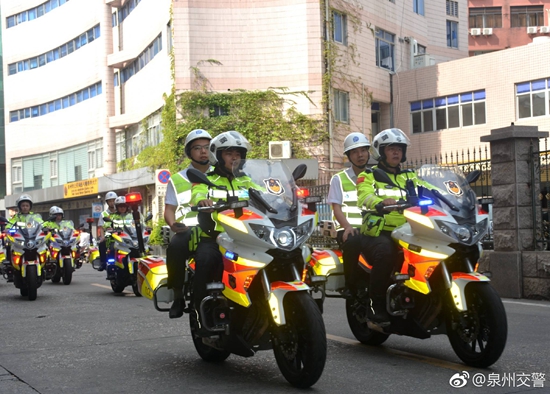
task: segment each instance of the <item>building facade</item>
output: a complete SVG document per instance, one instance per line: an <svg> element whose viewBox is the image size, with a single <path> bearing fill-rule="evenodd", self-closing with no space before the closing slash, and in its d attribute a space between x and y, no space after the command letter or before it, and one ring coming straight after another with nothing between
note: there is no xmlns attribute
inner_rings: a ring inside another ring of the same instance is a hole
<svg viewBox="0 0 550 394"><path fill-rule="evenodd" d="M550 37L550 0L539 0L535 1L521 0L468 0L468 7L469 21L468 19L469 35L468 40L470 56L478 55L498 50L512 48L529 44L535 37L544 36Z"/></svg>
<svg viewBox="0 0 550 394"><path fill-rule="evenodd" d="M132 156L145 145L158 143L161 136L160 112L164 103L162 94L169 93L172 85L170 74L170 54L172 43L170 20L170 0L135 0L125 1L85 0L40 0L23 2L7 0L1 2L6 127L7 207L14 207L16 198L23 192L30 194L36 201L68 207L72 201L64 200L63 185L83 180L99 178L97 194L113 189L122 192L154 182L152 175L133 178L112 176L117 172L117 162Z"/></svg>

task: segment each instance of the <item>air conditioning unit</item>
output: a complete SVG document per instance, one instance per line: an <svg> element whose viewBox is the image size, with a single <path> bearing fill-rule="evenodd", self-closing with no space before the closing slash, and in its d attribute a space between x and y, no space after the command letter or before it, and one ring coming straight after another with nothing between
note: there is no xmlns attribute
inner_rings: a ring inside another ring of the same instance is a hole
<svg viewBox="0 0 550 394"><path fill-rule="evenodd" d="M541 26L540 29L540 33L550 33L550 26Z"/></svg>
<svg viewBox="0 0 550 394"><path fill-rule="evenodd" d="M291 146L290 141L269 141L269 159L287 159L291 157Z"/></svg>
<svg viewBox="0 0 550 394"><path fill-rule="evenodd" d="M479 28L473 28L471 29L470 30L470 34L473 36L477 36L481 35L481 30L483 29Z"/></svg>
<svg viewBox="0 0 550 394"><path fill-rule="evenodd" d="M418 68L425 67L433 65L435 65L435 59L429 55L427 54L422 54L414 56L414 59L413 68Z"/></svg>
<svg viewBox="0 0 550 394"><path fill-rule="evenodd" d="M536 26L531 26L527 27L527 34L537 34L538 27Z"/></svg>
<svg viewBox="0 0 550 394"><path fill-rule="evenodd" d="M493 29L491 28L483 28L482 33L484 35L492 35L493 33Z"/></svg>

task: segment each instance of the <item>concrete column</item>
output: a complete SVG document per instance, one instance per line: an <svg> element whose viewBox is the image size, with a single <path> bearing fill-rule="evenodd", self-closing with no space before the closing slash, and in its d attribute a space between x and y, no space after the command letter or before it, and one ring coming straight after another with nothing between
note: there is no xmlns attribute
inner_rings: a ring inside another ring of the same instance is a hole
<svg viewBox="0 0 550 394"><path fill-rule="evenodd" d="M104 98L104 106L101 116L100 131L103 136L103 166L105 175L116 173L116 138L115 129L109 128L109 118L115 115L114 82L113 79L113 68L108 66L108 55L113 53L112 14L112 10L110 5L106 5L104 1L99 4L101 19L101 36L103 44L102 52L101 56L98 56L99 70L101 70L102 86L102 94Z"/></svg>
<svg viewBox="0 0 550 394"><path fill-rule="evenodd" d="M490 135L481 137L481 142L490 142L491 152L491 169L493 204L494 250L490 257L490 269L493 275L492 279L493 285L502 297L521 298L523 293L522 251L535 250L534 223L540 222L540 218L533 217L533 195L540 186L538 179L532 180L530 149L531 143L538 151L539 143L539 138L547 137L549 132L539 132L537 126L512 126L492 130Z"/></svg>

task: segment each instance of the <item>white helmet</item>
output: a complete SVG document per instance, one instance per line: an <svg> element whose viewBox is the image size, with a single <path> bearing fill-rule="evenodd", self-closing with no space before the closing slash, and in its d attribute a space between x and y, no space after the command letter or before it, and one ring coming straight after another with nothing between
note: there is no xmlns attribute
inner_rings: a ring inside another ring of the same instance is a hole
<svg viewBox="0 0 550 394"><path fill-rule="evenodd" d="M359 132L353 132L346 137L344 141L344 154L356 148L363 147L370 147L371 145L367 137L363 134Z"/></svg>
<svg viewBox="0 0 550 394"><path fill-rule="evenodd" d="M113 199L116 199L118 197L116 193L114 191L110 191L106 193L105 197L105 201Z"/></svg>
<svg viewBox="0 0 550 394"><path fill-rule="evenodd" d="M219 162L223 165L223 161L221 157L221 151L231 148L238 148L241 152L241 159L246 159L246 154L251 148L250 144L245 137L236 131L228 131L220 134L212 139L210 143L209 154L209 159L211 164L214 165Z"/></svg>
<svg viewBox="0 0 550 394"><path fill-rule="evenodd" d="M406 151L408 146L410 146L410 141L403 131L397 128L390 128L382 131L374 137L373 142L371 149L371 153L373 158L378 161L385 160L385 156L384 149L379 149L394 144L402 146L403 150L403 156L401 162L406 162Z"/></svg>
<svg viewBox="0 0 550 394"><path fill-rule="evenodd" d="M122 204L126 205L126 198L124 196L120 196L116 198L114 204L116 205L114 206L122 205Z"/></svg>
<svg viewBox="0 0 550 394"><path fill-rule="evenodd" d="M198 139L206 139L210 141L212 140L212 138L210 134L206 131L202 129L195 129L190 132L187 136L185 140L185 153L187 157L191 158L191 154L190 147L191 142Z"/></svg>
<svg viewBox="0 0 550 394"><path fill-rule="evenodd" d="M20 204L24 201L26 201L30 203L31 209L32 209L33 202L31 197L27 194L22 194L16 201L16 203L19 210L21 210Z"/></svg>
<svg viewBox="0 0 550 394"><path fill-rule="evenodd" d="M58 214L60 214L64 216L64 210L57 206L52 206L49 211L49 215L52 217Z"/></svg>

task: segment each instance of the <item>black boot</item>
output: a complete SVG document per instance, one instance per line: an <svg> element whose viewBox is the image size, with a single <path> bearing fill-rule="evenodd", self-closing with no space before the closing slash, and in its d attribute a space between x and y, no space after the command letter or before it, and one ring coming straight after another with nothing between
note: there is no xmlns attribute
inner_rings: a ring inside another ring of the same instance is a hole
<svg viewBox="0 0 550 394"><path fill-rule="evenodd" d="M174 300L169 311L169 318L173 319L175 318L179 318L183 316L185 306L185 302L182 291L181 289L173 289L174 295Z"/></svg>
<svg viewBox="0 0 550 394"><path fill-rule="evenodd" d="M386 309L386 301L384 296L375 296L371 298L370 307L368 311L368 316L370 320L380 326L386 326L390 324L390 317Z"/></svg>

